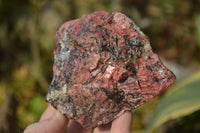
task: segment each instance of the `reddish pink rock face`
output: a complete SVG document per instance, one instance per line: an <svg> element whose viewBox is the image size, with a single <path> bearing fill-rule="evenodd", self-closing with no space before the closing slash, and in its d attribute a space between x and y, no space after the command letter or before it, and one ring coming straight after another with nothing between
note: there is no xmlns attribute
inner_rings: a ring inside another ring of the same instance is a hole
<svg viewBox="0 0 200 133"><path fill-rule="evenodd" d="M65 23L58 29L57 36L56 47L54 53L54 64L53 69L54 73L50 88L46 98L52 105L69 118L78 121L84 128L93 128L102 124L108 123L119 116L127 110L129 111L149 101L159 94L164 89L171 85L175 79L174 74L165 67L159 59L157 55L153 53L148 38L143 33L135 24L135 23L123 14L118 12L108 12L100 11L92 14L83 16L79 19L73 20Z"/></svg>

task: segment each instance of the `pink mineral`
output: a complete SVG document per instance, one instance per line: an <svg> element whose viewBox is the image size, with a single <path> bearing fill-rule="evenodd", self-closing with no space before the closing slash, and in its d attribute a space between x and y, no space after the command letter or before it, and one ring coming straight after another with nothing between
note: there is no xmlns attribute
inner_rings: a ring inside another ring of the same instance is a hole
<svg viewBox="0 0 200 133"><path fill-rule="evenodd" d="M46 99L49 102L69 119L74 119L84 127L87 128L94 128L102 124L108 123L119 116L126 111L129 111L149 101L159 94L163 90L172 84L175 79L175 77L173 73L165 67L156 54L153 52L148 39L140 29L136 26L134 22L123 14L118 12L109 12L99 11L91 14L82 16L81 18L64 23L59 29L56 35L57 39L54 54L53 78Z"/></svg>

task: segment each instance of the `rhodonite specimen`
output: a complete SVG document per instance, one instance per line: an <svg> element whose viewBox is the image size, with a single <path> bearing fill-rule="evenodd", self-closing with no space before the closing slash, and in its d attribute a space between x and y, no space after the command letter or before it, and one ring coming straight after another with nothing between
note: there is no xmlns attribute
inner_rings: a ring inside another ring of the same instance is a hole
<svg viewBox="0 0 200 133"><path fill-rule="evenodd" d="M94 128L99 125L108 123L119 116L126 111L129 111L149 101L159 94L164 89L171 85L175 79L174 74L164 66L155 53L153 53L149 40L142 31L138 28L134 22L123 14L118 12L111 12L99 11L91 14L82 16L81 18L64 23L59 29L56 35L56 47L54 53L53 78L46 99L49 102L62 113L70 119L73 119L80 123L84 128Z"/></svg>

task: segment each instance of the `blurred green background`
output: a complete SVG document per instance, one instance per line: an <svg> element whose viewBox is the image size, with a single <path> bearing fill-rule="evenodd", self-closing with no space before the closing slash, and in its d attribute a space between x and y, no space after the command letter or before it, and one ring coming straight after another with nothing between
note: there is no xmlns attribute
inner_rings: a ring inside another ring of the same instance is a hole
<svg viewBox="0 0 200 133"><path fill-rule="evenodd" d="M200 133L200 40L200 0L48 0L0 0L0 133L19 133L23 131L28 124L38 121L47 104L44 100L45 95L47 91L52 78L53 52L55 45L55 35L58 28L65 22L72 19L78 18L84 14L88 14L98 10L113 11L119 11L130 17L150 39L153 49L161 58L168 67L176 74L177 78L176 83L150 102L132 111L135 119L133 121L132 132L137 133L149 132L158 133Z"/></svg>

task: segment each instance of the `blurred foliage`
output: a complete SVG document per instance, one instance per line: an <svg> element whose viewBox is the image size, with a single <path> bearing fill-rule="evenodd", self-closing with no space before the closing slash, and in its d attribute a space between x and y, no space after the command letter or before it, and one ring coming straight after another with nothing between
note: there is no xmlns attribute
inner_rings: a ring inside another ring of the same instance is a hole
<svg viewBox="0 0 200 133"><path fill-rule="evenodd" d="M64 22L98 10L115 11L120 11L124 13L136 22L136 23L144 32L150 38L152 46L155 52L169 61L182 66L186 69L194 72L199 69L200 59L200 18L199 20L200 13L200 0L58 0L42 0L0 0L0 76L0 110L6 104L8 99L7 94L13 96L18 104L14 104L16 107L16 113L11 114L16 118L16 128L9 128L22 130L29 124L39 120L39 118L42 112L47 105L44 100L45 95L52 78L53 52L55 44L55 35L57 30ZM150 117L154 111L155 106L159 103L163 95L160 96L139 108L133 111L134 117L133 131L142 133ZM188 125L193 127L193 124ZM10 131L12 133L17 131Z"/></svg>
<svg viewBox="0 0 200 133"><path fill-rule="evenodd" d="M196 36L199 47L200 47L200 14L196 19Z"/></svg>
<svg viewBox="0 0 200 133"><path fill-rule="evenodd" d="M162 99L157 106L154 112L152 117L149 121L149 123L147 127L146 132L147 133L151 132L154 128L158 127L165 122L169 120L178 118L192 113L198 110L200 110L200 71L183 81L175 86L173 87L177 89L175 89L172 91L170 91L170 93L164 97Z"/></svg>

